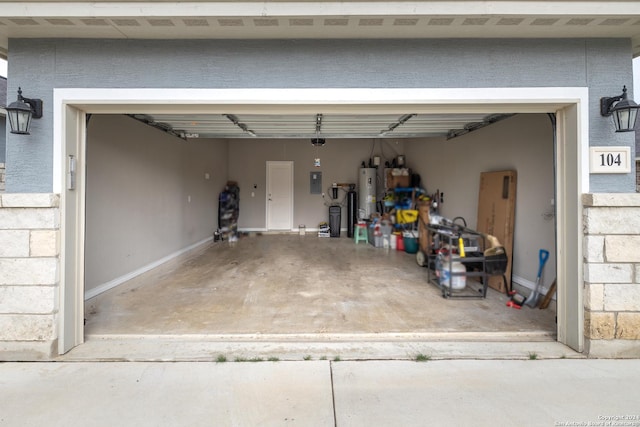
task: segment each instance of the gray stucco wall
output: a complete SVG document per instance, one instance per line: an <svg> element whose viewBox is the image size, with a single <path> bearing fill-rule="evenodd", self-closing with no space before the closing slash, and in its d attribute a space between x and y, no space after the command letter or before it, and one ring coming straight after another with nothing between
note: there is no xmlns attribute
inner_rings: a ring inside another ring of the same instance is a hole
<svg viewBox="0 0 640 427"><path fill-rule="evenodd" d="M5 162L6 154L6 132L7 132L6 128L7 126L6 121L6 117L1 115L0 116L0 163L4 163Z"/></svg>
<svg viewBox="0 0 640 427"><path fill-rule="evenodd" d="M20 85L27 97L41 97L44 101L44 117L34 122L30 137L9 135L7 143L7 190L11 192L47 192L52 190L52 89L61 87L204 88L260 88L365 87L378 88L411 87L437 88L444 87L531 87L566 86L590 87L590 145L624 145L634 147L633 134L614 134L609 121L600 117L597 100L601 97L617 95L625 83L632 93L632 66L631 43L629 39L442 40L110 40L10 39L8 93L14 93ZM610 176L596 175L591 177L591 192L635 192L635 174Z"/></svg>

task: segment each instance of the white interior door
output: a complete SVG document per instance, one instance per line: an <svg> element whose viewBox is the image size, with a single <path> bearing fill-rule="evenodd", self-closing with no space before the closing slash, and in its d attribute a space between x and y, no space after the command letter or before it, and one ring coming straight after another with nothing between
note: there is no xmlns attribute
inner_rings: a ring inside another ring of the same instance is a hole
<svg viewBox="0 0 640 427"><path fill-rule="evenodd" d="M267 230L291 230L293 225L293 162L287 161L267 161Z"/></svg>

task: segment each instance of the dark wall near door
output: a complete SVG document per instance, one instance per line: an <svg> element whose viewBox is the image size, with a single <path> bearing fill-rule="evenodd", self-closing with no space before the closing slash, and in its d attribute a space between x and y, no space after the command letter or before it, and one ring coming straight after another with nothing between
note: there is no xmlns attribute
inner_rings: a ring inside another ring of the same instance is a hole
<svg viewBox="0 0 640 427"><path fill-rule="evenodd" d="M6 132L5 132L7 124L6 117L0 115L0 163L4 163L6 158Z"/></svg>
<svg viewBox="0 0 640 427"><path fill-rule="evenodd" d="M4 163L6 156L6 133L9 130L6 130L7 122L6 116L0 113L0 163ZM7 98L7 78L0 76L0 106L4 107L8 105Z"/></svg>
<svg viewBox="0 0 640 427"><path fill-rule="evenodd" d="M177 253L192 245L212 237L217 225L217 195L227 180L227 144L223 141L185 141L144 125L126 116L116 115L93 115L89 121L87 141L86 241L85 246L86 291L90 294L113 281Z"/></svg>

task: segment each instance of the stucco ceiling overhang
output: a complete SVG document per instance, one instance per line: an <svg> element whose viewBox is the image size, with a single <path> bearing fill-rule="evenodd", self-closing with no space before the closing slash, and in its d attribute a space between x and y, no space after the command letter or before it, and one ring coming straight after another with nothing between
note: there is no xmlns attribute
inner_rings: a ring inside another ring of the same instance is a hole
<svg viewBox="0 0 640 427"><path fill-rule="evenodd" d="M640 55L640 2L636 0L608 1L461 1L303 1L251 2L225 1L74 1L0 1L0 56L7 56L9 38L52 38L197 39L326 38L554 38L611 37L632 39L634 55Z"/></svg>

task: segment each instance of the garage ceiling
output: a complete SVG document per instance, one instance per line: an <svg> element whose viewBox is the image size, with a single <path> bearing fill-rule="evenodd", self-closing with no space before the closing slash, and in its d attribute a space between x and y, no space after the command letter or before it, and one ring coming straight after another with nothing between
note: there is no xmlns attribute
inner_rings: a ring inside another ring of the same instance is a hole
<svg viewBox="0 0 640 427"><path fill-rule="evenodd" d="M212 115L196 114L132 114L133 118L164 131L183 138L311 138L408 138L457 136L506 118L511 115L499 114L377 114L360 115L338 114L324 114L318 113L313 115L237 114L216 114Z"/></svg>

